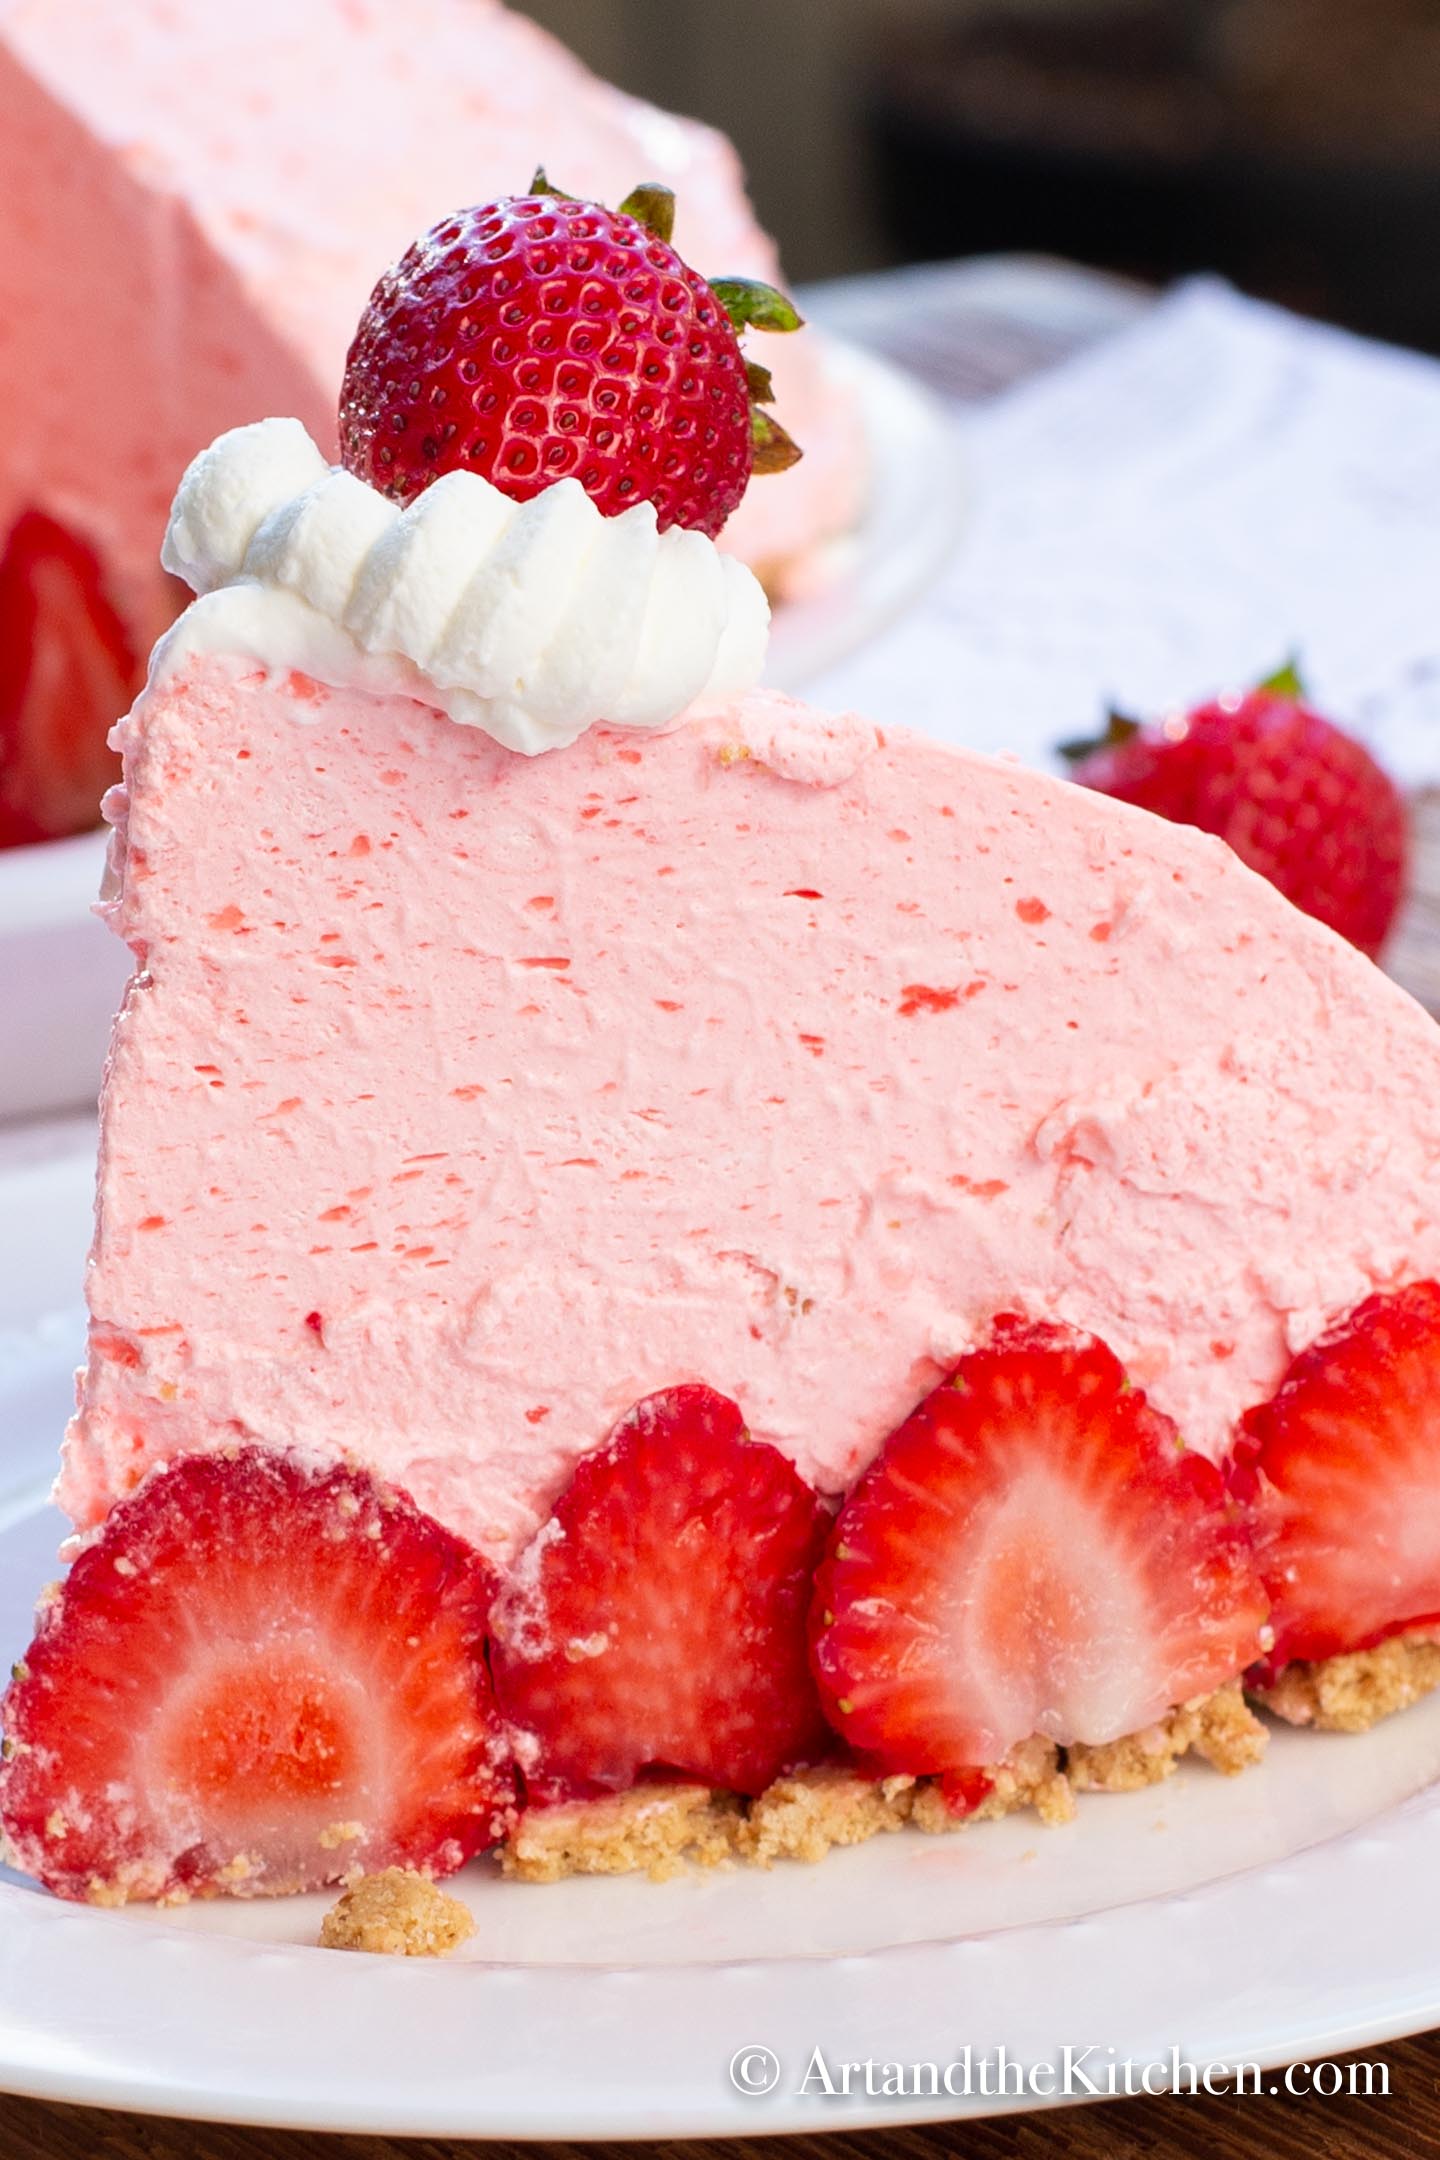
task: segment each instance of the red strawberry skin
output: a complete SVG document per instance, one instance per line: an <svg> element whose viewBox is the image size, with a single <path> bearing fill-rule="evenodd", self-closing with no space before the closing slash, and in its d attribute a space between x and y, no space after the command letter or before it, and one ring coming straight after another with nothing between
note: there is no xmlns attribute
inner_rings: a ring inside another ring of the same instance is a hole
<svg viewBox="0 0 1440 2160"><path fill-rule="evenodd" d="M446 219L417 241L375 287L349 352L340 402L341 451L348 470L402 504L447 471L472 469L516 501L527 500L558 479L574 477L607 516L650 500L662 531L674 523L716 535L745 492L753 466L748 383L736 331L708 285L668 245L631 216L588 203L534 194L485 204Z"/></svg>
<svg viewBox="0 0 1440 2160"><path fill-rule="evenodd" d="M1240 699L1210 703L1092 753L1074 768L1071 776L1083 785L1220 837L1303 911L1319 919L1373 958L1382 949L1404 896L1409 844L1405 805L1396 787L1363 746L1293 696L1259 689Z"/></svg>
<svg viewBox="0 0 1440 2160"><path fill-rule="evenodd" d="M18 1865L65 1898L110 1902L228 1890L247 1895L292 1892L393 1863L446 1874L502 1833L514 1799L513 1769L493 1704L483 1646L493 1580L481 1558L397 1493L362 1473L251 1447L183 1458L153 1475L112 1513L39 1617L38 1632L4 1700L0 1817Z"/></svg>
<svg viewBox="0 0 1440 2160"><path fill-rule="evenodd" d="M584 1458L496 1606L492 1650L497 1698L517 1732L517 1752L532 1797L625 1789L647 1768L665 1768L743 1793L760 1792L783 1768L825 1752L829 1741L806 1664L806 1611L827 1518L816 1497L778 1450L748 1439L738 1406L703 1385L685 1385L646 1398L628 1414L605 1447Z"/></svg>
<svg viewBox="0 0 1440 2160"><path fill-rule="evenodd" d="M1294 1360L1274 1397L1244 1417L1231 1482L1251 1514L1259 1564L1273 1602L1274 1646L1266 1666L1271 1674L1292 1659L1315 1660L1373 1645L1393 1633L1440 1620L1440 1283L1422 1280L1399 1291L1374 1295Z"/></svg>
<svg viewBox="0 0 1440 2160"><path fill-rule="evenodd" d="M111 727L129 709L141 675L124 625L106 595L99 561L83 541L45 513L31 508L18 517L0 559L0 848L68 836L96 825L102 794L120 775L120 761L106 743Z"/></svg>
<svg viewBox="0 0 1440 2160"><path fill-rule="evenodd" d="M994 1763L1035 1733L1057 1742L1105 1742L1143 1728L1176 1703L1216 1688L1255 1658L1266 1608L1243 1528L1233 1517L1218 1470L1181 1448L1174 1427L1130 1384L1114 1354L1092 1337L1007 1317L888 1440L837 1519L817 1579L812 1617L813 1661L828 1715L845 1740L892 1771L926 1775Z"/></svg>

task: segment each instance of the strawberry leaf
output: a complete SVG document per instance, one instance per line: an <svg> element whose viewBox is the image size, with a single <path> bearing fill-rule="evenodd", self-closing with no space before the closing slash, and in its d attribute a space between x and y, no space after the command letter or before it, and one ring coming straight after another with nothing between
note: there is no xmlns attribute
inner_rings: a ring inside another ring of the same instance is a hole
<svg viewBox="0 0 1440 2160"><path fill-rule="evenodd" d="M566 201L575 201L580 199L549 182L544 166L537 166L528 191L531 195L551 198Z"/></svg>
<svg viewBox="0 0 1440 2160"><path fill-rule="evenodd" d="M753 472L758 475L767 475L787 470L799 461L803 453L788 432L769 414L755 407L751 414L751 437L753 449Z"/></svg>
<svg viewBox="0 0 1440 2160"><path fill-rule="evenodd" d="M666 244L671 243L675 221L675 197L672 190L658 183L646 182L633 189L618 206L620 214L631 217Z"/></svg>
<svg viewBox="0 0 1440 2160"><path fill-rule="evenodd" d="M773 401L775 394L771 372L758 362L747 360L744 366L751 399L757 403L768 403Z"/></svg>
<svg viewBox="0 0 1440 2160"><path fill-rule="evenodd" d="M1141 723L1120 713L1112 708L1108 711L1105 731L1098 737L1076 739L1057 745L1058 754L1068 763L1077 764L1099 751L1118 747L1129 741L1140 732Z"/></svg>
<svg viewBox="0 0 1440 2160"><path fill-rule="evenodd" d="M794 332L803 326L803 319L789 299L775 288L762 282L743 278L710 279L711 290L738 332L750 328L767 332Z"/></svg>
<svg viewBox="0 0 1440 2160"><path fill-rule="evenodd" d="M1255 686L1258 691L1299 701L1304 699L1307 693L1299 668L1297 655L1291 654L1281 667L1265 678Z"/></svg>

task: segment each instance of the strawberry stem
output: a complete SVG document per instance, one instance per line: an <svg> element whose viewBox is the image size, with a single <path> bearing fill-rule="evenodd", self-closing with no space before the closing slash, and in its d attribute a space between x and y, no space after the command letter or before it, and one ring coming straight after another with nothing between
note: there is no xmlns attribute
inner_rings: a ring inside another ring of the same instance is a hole
<svg viewBox="0 0 1440 2160"><path fill-rule="evenodd" d="M669 244L672 240L675 218L675 197L672 190L658 183L645 182L634 188L619 205L619 213L633 218L663 242Z"/></svg>
<svg viewBox="0 0 1440 2160"><path fill-rule="evenodd" d="M769 332L794 332L803 326L803 319L789 299L775 288L762 282L744 278L729 277L709 280L712 291L738 332L749 328Z"/></svg>

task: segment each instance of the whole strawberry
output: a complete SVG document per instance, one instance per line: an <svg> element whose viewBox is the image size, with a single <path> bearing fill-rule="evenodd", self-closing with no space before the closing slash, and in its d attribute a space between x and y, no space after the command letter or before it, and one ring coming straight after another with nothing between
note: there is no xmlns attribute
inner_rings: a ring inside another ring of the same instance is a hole
<svg viewBox="0 0 1440 2160"><path fill-rule="evenodd" d="M1116 718L1101 744L1072 746L1073 776L1079 783L1220 837L1299 908L1322 921L1374 958L1382 948L1403 899L1408 848L1407 818L1401 795L1365 747L1309 707L1294 669L1288 668L1245 696L1210 703L1147 728Z"/></svg>
<svg viewBox="0 0 1440 2160"><path fill-rule="evenodd" d="M450 470L471 469L520 502L567 476L575 478L607 516L649 500L662 530L677 523L714 537L738 504L754 471L780 471L801 453L761 406L771 398L769 376L741 353L740 329L794 330L801 322L790 303L770 287L735 278L706 283L670 246L675 198L661 186L638 187L616 211L560 194L538 173L529 194L457 212L420 238L376 286L348 354L339 415L343 462L351 472L402 505Z"/></svg>

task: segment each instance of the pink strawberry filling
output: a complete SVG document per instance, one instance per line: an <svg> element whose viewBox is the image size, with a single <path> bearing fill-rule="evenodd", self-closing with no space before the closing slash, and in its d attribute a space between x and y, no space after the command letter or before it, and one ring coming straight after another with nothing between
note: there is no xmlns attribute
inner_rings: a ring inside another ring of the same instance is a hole
<svg viewBox="0 0 1440 2160"><path fill-rule="evenodd" d="M1195 1450L1218 1459L1240 1414L1273 1391L1288 1351L1378 1285L1440 1270L1440 1037L1404 995L1204 838L1042 777L757 695L717 720L642 740L598 729L561 754L526 760L416 704L254 671L217 653L160 678L129 720L112 920L144 960L115 1037L102 1130L91 1354L61 1474L61 1504L88 1531L152 1464L235 1433L354 1458L503 1564L527 1544L579 1462L639 1398L686 1380L709 1380L817 1491L838 1496L999 1311L1020 1310L1098 1333Z"/></svg>

